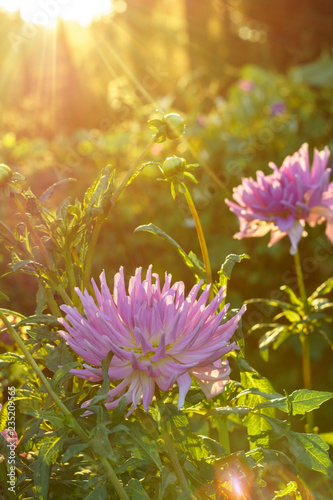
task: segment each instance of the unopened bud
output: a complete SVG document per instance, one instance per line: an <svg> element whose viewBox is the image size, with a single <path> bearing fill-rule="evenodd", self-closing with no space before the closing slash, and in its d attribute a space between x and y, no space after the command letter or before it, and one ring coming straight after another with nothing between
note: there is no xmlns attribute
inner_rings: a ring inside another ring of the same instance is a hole
<svg viewBox="0 0 333 500"><path fill-rule="evenodd" d="M185 123L182 117L179 115L175 113L171 113L164 116L164 120L166 128L166 136L167 138L172 140L180 138L184 133L185 127Z"/></svg>
<svg viewBox="0 0 333 500"><path fill-rule="evenodd" d="M168 157L164 162L162 166L163 173L164 173L166 177L171 177L176 175L179 173L183 172L186 168L186 161L184 158L180 158L176 156L172 156L174 157Z"/></svg>

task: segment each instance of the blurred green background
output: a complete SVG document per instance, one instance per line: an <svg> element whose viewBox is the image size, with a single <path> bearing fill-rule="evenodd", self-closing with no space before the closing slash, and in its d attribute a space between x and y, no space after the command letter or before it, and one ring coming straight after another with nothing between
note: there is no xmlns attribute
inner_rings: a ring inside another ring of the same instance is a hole
<svg viewBox="0 0 333 500"><path fill-rule="evenodd" d="M61 188L51 200L51 208L68 196L80 198L100 169L108 163L116 166L118 183L151 135L146 124L157 108L181 113L187 123L185 136L177 141L154 145L146 160L161 162L172 154L185 157L188 163L199 163L201 168L196 171L200 183L191 189L205 232L215 275L228 253L248 253L252 259L236 266L229 288L228 299L233 307L239 307L246 298L276 296L282 283L296 289L295 273L287 237L268 250L268 237L238 241L232 238L239 224L224 203L243 176L253 176L258 169L268 173L270 160L279 166L286 155L294 153L304 142L319 149L327 145L333 152L333 33L332 29L333 3L329 0L280 1L266 0L208 0L204 2L185 0L112 0L108 14L83 26L74 21L59 21L54 27L30 23L12 8L0 10L1 47L0 54L0 161L25 175L34 193L41 194L51 183L69 177L78 179ZM157 182L158 168L148 167L127 189L114 208L99 242L94 265L95 277L105 268L109 280L122 264L128 278L138 266L147 267L151 262L158 273L171 272L175 278L185 281L188 290L193 284L193 278L177 254L167 243L148 233L133 233L137 226L152 222L173 237L187 252L192 250L201 256L195 230L183 203L174 204L167 184ZM264 363L258 353L258 335L246 339L249 361L273 382L278 391L301 388L300 347L294 339L287 342ZM308 293L333 274L333 248L324 235L324 227L317 227L301 242L300 249ZM14 275L1 278L1 289L11 297L10 308L30 315L35 309L35 283L26 276ZM311 346L315 389L331 391L333 384L332 351L320 336L315 336ZM40 2L31 3L30 15L51 25L59 5L53 0L43 9ZM254 323L269 320L271 316L250 305L244 321L246 330ZM7 225L15 225L15 209L10 199L1 199L0 215ZM322 413L321 431L330 430L330 408L328 403ZM2 274L7 273L9 257L2 247L0 257ZM77 10L85 9L78 1Z"/></svg>

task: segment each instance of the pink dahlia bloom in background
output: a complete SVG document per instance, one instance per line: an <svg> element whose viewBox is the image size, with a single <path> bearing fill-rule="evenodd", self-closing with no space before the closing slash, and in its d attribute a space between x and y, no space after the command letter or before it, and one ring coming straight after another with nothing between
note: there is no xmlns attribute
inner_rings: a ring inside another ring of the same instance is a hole
<svg viewBox="0 0 333 500"><path fill-rule="evenodd" d="M102 380L101 362L111 350L113 354L108 372L111 381L120 382L109 391L105 406L109 409L116 407L121 397L126 396L127 404L131 404L133 410L142 400L144 409L147 410L153 398L156 385L163 391L169 391L177 381L179 389L178 408L182 407L187 393L192 384L191 376L197 380L208 399L222 392L229 378L230 368L226 359L221 361L221 357L238 346L234 343L229 343L245 310L244 306L232 319L221 325L229 305L216 313L224 297L224 289L221 289L212 302L206 305L209 293L209 286L198 296L202 282L195 285L187 296L182 282L171 283L171 274L165 274L165 282L161 288L158 274L153 274L150 265L145 279L141 279L141 268L137 269L134 277L130 278L127 295L122 267L114 278L113 296L107 285L104 270L100 276L101 290L91 280L98 304L86 290L83 294L76 288L86 316L81 315L76 308L65 305L60 307L66 314L67 321L59 318L59 322L68 330L59 332L70 346L86 363L83 369L72 369L71 373L93 382Z"/></svg>
<svg viewBox="0 0 333 500"><path fill-rule="evenodd" d="M329 183L329 178L331 171L327 166L330 153L327 147L320 152L315 149L312 167L310 167L308 148L308 144L303 144L299 151L290 156L286 157L280 169L273 163L269 164L274 172L265 176L262 171L258 171L256 180L249 178L242 178L242 184L233 190L233 197L235 201L225 200L232 212L236 214L239 220L240 230L234 237L238 238L263 236L270 231L271 235L269 246L271 246L285 236L289 236L291 243L290 253L295 255L300 238L306 235L304 228L306 223L313 226L326 220L326 235L333 244L333 183Z"/></svg>

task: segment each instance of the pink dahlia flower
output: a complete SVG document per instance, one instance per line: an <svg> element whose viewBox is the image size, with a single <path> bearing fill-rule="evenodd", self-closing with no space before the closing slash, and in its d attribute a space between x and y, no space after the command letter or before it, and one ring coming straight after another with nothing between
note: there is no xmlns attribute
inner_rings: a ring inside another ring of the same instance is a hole
<svg viewBox="0 0 333 500"><path fill-rule="evenodd" d="M240 231L234 236L239 239L246 237L262 236L271 231L270 247L287 234L290 238L291 244L290 254L295 254L301 237L306 235L304 228L306 223L313 226L326 220L326 234L330 241L333 242L333 183L329 183L329 178L331 171L327 166L330 152L327 147L319 152L315 148L312 168L310 168L308 149L308 144L303 144L299 151L293 155L286 157L280 169L273 163L268 164L274 170L272 174L264 176L263 172L258 171L256 180L249 178L242 178L242 184L233 190L233 197L236 203L229 200L225 200L232 212L236 214L239 220Z"/></svg>
<svg viewBox="0 0 333 500"><path fill-rule="evenodd" d="M208 399L222 392L229 378L230 368L226 359L221 361L221 357L237 347L235 342L228 344L245 309L244 306L229 322L221 323L229 306L216 313L224 297L224 289L221 289L213 301L206 306L209 293L209 285L197 299L201 283L196 284L187 296L182 282L171 284L171 274L165 274L165 283L161 288L158 274L153 274L156 282L152 282L152 269L150 265L145 279L141 279L141 268L137 269L134 277L130 278L127 295L122 267L114 278L113 296L107 285L104 270L100 276L101 290L92 282L97 301L86 291L82 294L79 289L76 289L84 309L85 317L74 308L66 305L60 307L66 314L67 323L63 318L58 321L68 330L59 332L71 347L86 363L83 369L74 369L70 372L86 380L97 381L102 380L101 362L111 350L113 354L108 372L111 381L120 382L109 391L105 404L108 409L116 407L121 397L126 396L127 404L131 404L133 410L142 400L144 409L147 410L153 398L156 384L162 391L170 390L176 381L179 388L178 408L183 406L186 395L192 384L191 375L197 380Z"/></svg>

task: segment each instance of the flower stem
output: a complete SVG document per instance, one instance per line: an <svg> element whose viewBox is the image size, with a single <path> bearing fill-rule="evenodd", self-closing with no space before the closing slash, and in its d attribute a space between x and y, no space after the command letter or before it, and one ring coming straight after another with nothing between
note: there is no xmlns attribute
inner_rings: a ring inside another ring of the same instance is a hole
<svg viewBox="0 0 333 500"><path fill-rule="evenodd" d="M89 443L91 438L75 419L72 414L62 402L54 391L49 382L44 375L20 337L1 310L0 311L0 317L3 322L21 349L27 360L44 386L46 390L60 410L67 419L69 425L84 442ZM105 469L105 471L110 481L122 500L129 500L129 499L123 487L119 481L111 465L105 457L99 456L100 459Z"/></svg>
<svg viewBox="0 0 333 500"><path fill-rule="evenodd" d="M190 193L185 185L184 186L185 190L184 194L190 210L195 223L197 233L200 246L205 268L207 284L212 284L212 275L210 262L209 258L208 251L204 235L198 214L192 198ZM212 288L211 287L209 296L210 302L214 297Z"/></svg>
<svg viewBox="0 0 333 500"><path fill-rule="evenodd" d="M42 283L41 286L47 302L52 313L55 317L61 317L62 315L60 310L54 298L51 290L44 285Z"/></svg>
<svg viewBox="0 0 333 500"><path fill-rule="evenodd" d="M218 416L216 419L218 427L219 440L221 444L224 448L226 452L226 456L230 454L230 442L228 429L227 424L227 417L222 415L223 416Z"/></svg>
<svg viewBox="0 0 333 500"><path fill-rule="evenodd" d="M187 481L181 466L176 452L171 439L167 426L167 422L164 413L161 420L162 428L162 436L163 438L172 463L177 477L183 491L184 492L188 491L189 489Z"/></svg>
<svg viewBox="0 0 333 500"><path fill-rule="evenodd" d="M304 282L303 277L302 269L300 260L300 256L298 250L294 256L295 265L298 284L301 299L304 305L305 308L307 304L307 299Z"/></svg>
<svg viewBox="0 0 333 500"><path fill-rule="evenodd" d="M29 219L26 214L24 209L18 197L14 195L14 200L22 218L24 221L32 237L36 244L39 248L44 258L46 264L49 269L54 269L54 265L52 260L45 247L42 240L36 232L31 224Z"/></svg>
<svg viewBox="0 0 333 500"><path fill-rule="evenodd" d="M300 336L302 347L302 371L303 385L305 389L311 390L312 384L310 352L309 334L307 329L304 324L303 330ZM301 300L303 301L304 314L307 308L307 299L299 253L298 250L294 256L296 272L298 283ZM312 411L306 414L307 426L307 432L312 432L314 427L314 420Z"/></svg>
<svg viewBox="0 0 333 500"><path fill-rule="evenodd" d="M66 269L68 277L70 289L71 297L73 304L76 305L77 303L78 296L75 292L76 283L76 279L73 266L74 266L72 260L70 251L66 251L65 257L65 261Z"/></svg>

